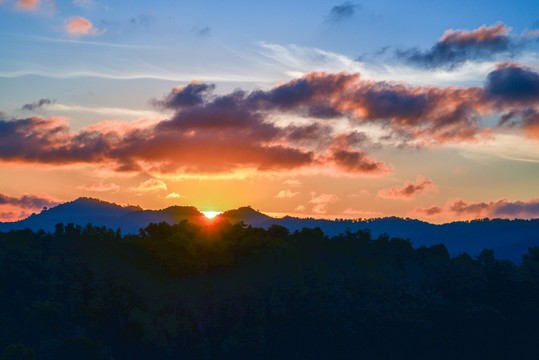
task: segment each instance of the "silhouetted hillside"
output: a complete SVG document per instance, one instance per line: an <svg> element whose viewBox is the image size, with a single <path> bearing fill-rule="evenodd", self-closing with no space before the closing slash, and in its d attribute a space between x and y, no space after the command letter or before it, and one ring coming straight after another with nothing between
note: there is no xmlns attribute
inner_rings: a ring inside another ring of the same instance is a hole
<svg viewBox="0 0 539 360"><path fill-rule="evenodd" d="M440 225L431 224L420 220L391 217L363 220L346 220L340 219L332 220L294 217L272 218L250 207L242 207L237 209L225 211L213 221L225 220L232 223L243 221L245 224L265 228L275 224L285 227L291 231L319 227L329 236L336 236L348 230L355 231L369 229L374 237L386 233L392 236L410 239L415 247L444 244L453 256L463 252L476 256L485 248L493 249L498 258L509 259L519 264L522 256L530 246L539 246L539 219L529 220L486 219L482 220L454 222ZM9 223L0 223L0 231L4 231L29 228L35 231L42 229L53 232L55 223L72 223L84 226L89 223L98 226L104 226L115 229L120 228L122 232L134 234L151 223L166 222L173 225L184 219L197 224L205 224L205 217L193 206L174 206L159 210L143 210L137 206L124 206L88 198L80 198L74 201L62 204L20 221Z"/></svg>
<svg viewBox="0 0 539 360"><path fill-rule="evenodd" d="M89 223L98 226L103 226L116 229L120 228L123 233L137 233L140 228L144 228L150 223L158 223L164 221L173 224L185 219L198 224L204 216L193 206L172 206L168 208L159 210L144 210L138 206L124 206L92 198L79 198L75 200L53 207L38 214L34 214L26 219L16 222L0 223L0 231L5 231L29 228L35 231L42 229L46 231L52 231L56 223L71 223L84 226Z"/></svg>
<svg viewBox="0 0 539 360"><path fill-rule="evenodd" d="M230 222L230 223L234 223L242 221L246 224L254 226L262 226L267 227L274 223L278 219L275 219L255 210L248 206L249 207L241 207L237 209L225 211L217 217L220 219L224 219Z"/></svg>

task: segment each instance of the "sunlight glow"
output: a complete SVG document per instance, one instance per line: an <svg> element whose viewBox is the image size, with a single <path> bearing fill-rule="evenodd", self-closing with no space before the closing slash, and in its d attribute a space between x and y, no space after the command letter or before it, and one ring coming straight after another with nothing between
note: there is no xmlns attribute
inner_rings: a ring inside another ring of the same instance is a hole
<svg viewBox="0 0 539 360"><path fill-rule="evenodd" d="M206 218L211 219L215 218L216 216L222 213L223 212L215 211L202 211L202 213Z"/></svg>

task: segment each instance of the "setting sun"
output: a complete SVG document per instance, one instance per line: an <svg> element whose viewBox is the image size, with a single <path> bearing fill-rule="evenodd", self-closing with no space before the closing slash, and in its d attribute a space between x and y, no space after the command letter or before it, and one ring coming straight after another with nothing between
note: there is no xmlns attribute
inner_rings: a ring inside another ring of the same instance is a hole
<svg viewBox="0 0 539 360"><path fill-rule="evenodd" d="M202 211L202 213L206 218L211 219L215 218L216 216L222 213L223 212L215 211Z"/></svg>

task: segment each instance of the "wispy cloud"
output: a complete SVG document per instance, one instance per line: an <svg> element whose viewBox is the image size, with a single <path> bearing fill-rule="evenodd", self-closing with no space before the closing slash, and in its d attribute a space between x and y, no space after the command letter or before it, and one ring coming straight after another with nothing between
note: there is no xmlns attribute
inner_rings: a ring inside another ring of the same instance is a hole
<svg viewBox="0 0 539 360"><path fill-rule="evenodd" d="M299 195L299 192L295 192L288 189L286 190L282 190L274 197L281 199L289 199Z"/></svg>
<svg viewBox="0 0 539 360"><path fill-rule="evenodd" d="M110 192L115 193L119 191L120 191L121 187L120 185L113 183L95 183L97 184L87 185L82 185L77 187L77 189L95 192Z"/></svg>
<svg viewBox="0 0 539 360"><path fill-rule="evenodd" d="M151 192L166 191L167 189L167 185L161 180L153 178L151 178L139 184L138 186L129 188L131 191L141 193L147 192Z"/></svg>

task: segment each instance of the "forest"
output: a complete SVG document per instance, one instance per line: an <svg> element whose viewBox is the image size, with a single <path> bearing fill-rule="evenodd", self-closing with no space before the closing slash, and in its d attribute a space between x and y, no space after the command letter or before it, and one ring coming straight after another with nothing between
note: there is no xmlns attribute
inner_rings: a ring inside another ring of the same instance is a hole
<svg viewBox="0 0 539 360"><path fill-rule="evenodd" d="M496 259L492 250L486 249L474 258L465 253L452 257L444 245L413 247L413 240L391 237L384 233L374 239L369 230L346 231L330 238L319 228L306 228L292 232L278 224L265 229L223 220L204 226L185 221L172 225L166 223L150 224L136 234L122 234L120 230L90 225L57 224L54 231L14 230L0 234L0 359L351 359L436 358L441 359L524 358L536 353L539 328L539 247L530 247L519 266L508 260Z"/></svg>

